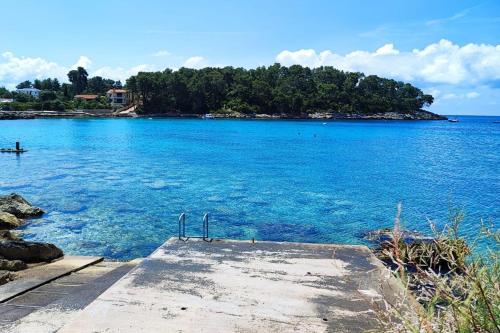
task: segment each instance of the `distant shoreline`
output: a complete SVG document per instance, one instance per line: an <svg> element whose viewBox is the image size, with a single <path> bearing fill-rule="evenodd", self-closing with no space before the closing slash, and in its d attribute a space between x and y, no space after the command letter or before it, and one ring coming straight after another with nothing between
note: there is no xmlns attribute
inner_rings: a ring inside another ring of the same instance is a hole
<svg viewBox="0 0 500 333"><path fill-rule="evenodd" d="M423 110L419 110L412 113L406 113L390 112L370 114L352 113L340 113L319 112L296 115L258 114L254 115L250 115L238 113L212 113L214 119L235 119L258 120L446 120L449 118ZM152 114L118 114L110 110L76 110L74 111L0 111L0 120L39 119L78 118L172 118L201 119L204 115L196 114L168 113Z"/></svg>

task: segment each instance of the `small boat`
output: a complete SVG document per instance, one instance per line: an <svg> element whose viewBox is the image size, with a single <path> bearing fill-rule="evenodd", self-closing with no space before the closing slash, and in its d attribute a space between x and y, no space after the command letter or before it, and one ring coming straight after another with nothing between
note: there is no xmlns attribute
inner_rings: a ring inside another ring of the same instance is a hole
<svg viewBox="0 0 500 333"><path fill-rule="evenodd" d="M500 124L500 121L493 121L493 123Z"/></svg>
<svg viewBox="0 0 500 333"><path fill-rule="evenodd" d="M448 122L458 123L460 121L457 119L448 119Z"/></svg>
<svg viewBox="0 0 500 333"><path fill-rule="evenodd" d="M203 119L213 119L215 118L213 114L209 113L207 115L206 113L203 117Z"/></svg>

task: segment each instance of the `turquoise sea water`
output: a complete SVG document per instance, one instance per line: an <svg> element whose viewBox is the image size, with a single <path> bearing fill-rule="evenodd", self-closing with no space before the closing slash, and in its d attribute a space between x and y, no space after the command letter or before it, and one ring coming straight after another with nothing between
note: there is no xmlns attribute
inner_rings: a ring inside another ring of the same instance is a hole
<svg viewBox="0 0 500 333"><path fill-rule="evenodd" d="M446 221L450 206L463 206L467 214L463 230L468 236L476 233L481 218L492 221L497 227L500 214L500 124L493 123L498 117L459 117L460 123L441 121L403 122L395 121L263 121L148 119L24 120L0 122L0 147L12 146L17 139L29 152L22 155L0 154L0 193L18 192L48 212L43 218L29 221L22 230L24 239L54 242L68 253L103 255L110 258L127 259L147 255L168 238L177 233L177 215L184 211L187 215L188 233L200 233L202 214L208 212L211 216L211 232L214 236L247 239L312 242L363 243L359 236L364 231L392 225L398 201L403 202L403 221L411 229L428 230L427 217L442 225Z"/></svg>

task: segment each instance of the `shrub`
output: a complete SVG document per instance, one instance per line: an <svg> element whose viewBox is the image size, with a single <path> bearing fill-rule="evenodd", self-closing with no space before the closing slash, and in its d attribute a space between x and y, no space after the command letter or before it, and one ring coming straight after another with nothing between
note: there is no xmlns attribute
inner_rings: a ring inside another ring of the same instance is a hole
<svg viewBox="0 0 500 333"><path fill-rule="evenodd" d="M441 231L437 231L435 225L431 223L431 229L434 235L433 241L408 243L402 240L402 230L400 220L401 206L398 204L398 213L396 217L391 241L383 243L379 254L384 261L392 263L395 273L403 282L423 306L423 311L419 312L416 320L408 320L400 311L401 305L388 305L389 313L399 316L401 325L390 321L390 316L381 313L380 319L391 332L481 332L500 333L500 270L499 255L500 233L491 226L487 227L482 223L482 229L476 240L471 243L459 235L459 229L464 217L462 210L454 210L449 224ZM488 244L486 251L479 251L474 246L480 242Z"/></svg>

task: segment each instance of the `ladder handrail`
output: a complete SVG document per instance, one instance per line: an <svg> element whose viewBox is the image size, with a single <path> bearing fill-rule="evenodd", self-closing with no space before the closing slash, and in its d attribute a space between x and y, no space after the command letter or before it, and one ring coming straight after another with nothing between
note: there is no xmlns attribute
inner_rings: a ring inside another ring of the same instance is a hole
<svg viewBox="0 0 500 333"><path fill-rule="evenodd" d="M181 213L179 217L178 234L179 241L180 240L184 240L182 239L186 237L185 234L185 213Z"/></svg>
<svg viewBox="0 0 500 333"><path fill-rule="evenodd" d="M203 217L203 235L201 236L186 236L186 214L182 212L179 216L178 221L178 239L183 241L185 242L191 238L200 238L208 242L212 242L213 238L209 238L209 214L205 213Z"/></svg>
<svg viewBox="0 0 500 333"><path fill-rule="evenodd" d="M209 238L209 234L208 229L209 231L208 213L205 213L203 217L203 238L204 240Z"/></svg>

